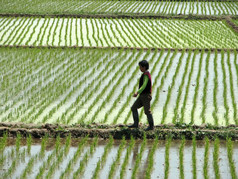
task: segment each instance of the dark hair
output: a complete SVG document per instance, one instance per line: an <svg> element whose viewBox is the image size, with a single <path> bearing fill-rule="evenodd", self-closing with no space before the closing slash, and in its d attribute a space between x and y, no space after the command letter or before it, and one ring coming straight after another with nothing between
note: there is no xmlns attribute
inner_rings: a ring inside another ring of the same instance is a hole
<svg viewBox="0 0 238 179"><path fill-rule="evenodd" d="M146 67L146 70L150 69L149 68L149 63L145 60L143 60L139 62L139 65L143 67Z"/></svg>

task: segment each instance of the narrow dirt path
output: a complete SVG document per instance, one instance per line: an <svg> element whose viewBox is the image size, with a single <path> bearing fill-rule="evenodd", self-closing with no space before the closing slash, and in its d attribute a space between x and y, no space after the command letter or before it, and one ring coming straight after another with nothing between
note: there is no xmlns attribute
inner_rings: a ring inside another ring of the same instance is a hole
<svg viewBox="0 0 238 179"><path fill-rule="evenodd" d="M83 125L78 124L69 126L65 125L51 124L35 124L13 123L0 123L0 136L1 138L5 132L11 137L15 137L18 133L25 137L31 135L35 138L41 138L46 135L54 138L58 135L63 138L68 136L70 133L73 138L88 136L91 137L109 138L110 134L115 139L122 139L124 135L128 140L132 136L137 139L143 139L144 134L146 133L146 138L151 139L158 137L158 139L166 139L169 135L174 139L181 139L184 135L186 139L191 140L194 135L198 139L202 139L206 137L212 140L217 137L221 139L225 139L230 136L232 140L238 140L238 126L232 125L225 127L221 127L211 126L204 124L200 126L194 125L190 126L185 124L168 124L155 126L155 128L153 131L145 132L146 126L142 125L137 129L129 129L126 125L122 124L112 125L99 124Z"/></svg>

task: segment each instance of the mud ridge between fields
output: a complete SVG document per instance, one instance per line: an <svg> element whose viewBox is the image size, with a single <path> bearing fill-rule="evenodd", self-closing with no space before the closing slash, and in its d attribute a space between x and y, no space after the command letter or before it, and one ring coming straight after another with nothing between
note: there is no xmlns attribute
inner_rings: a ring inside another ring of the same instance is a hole
<svg viewBox="0 0 238 179"><path fill-rule="evenodd" d="M190 14L186 15L182 14L175 14L177 15L171 14L167 14L163 15L161 14L141 13L92 13L72 14L68 13L64 14L65 13L57 14L43 14L39 13L39 14L35 13L37 14L16 13L18 14L10 13L0 13L1 18L2 17L41 17L43 18L48 17L52 18L57 17L61 18L66 17L72 18L70 17L77 18L111 18L113 19L118 18L125 19L123 18L136 19L142 18L163 19L175 19L194 20L214 20L212 21L219 20L223 20L227 18L227 16L231 17L233 19L237 19L238 15L204 15Z"/></svg>
<svg viewBox="0 0 238 179"><path fill-rule="evenodd" d="M118 50L122 49L127 50L127 49L134 50L149 50L153 51L157 50L161 51L162 50L169 51L167 50L174 51L181 51L185 50L187 52L191 50L192 51L198 51L200 52L204 50L206 52L210 51L213 52L218 51L216 52L221 52L222 50L226 52L227 51L238 51L238 48L157 48L153 47L149 48L143 47L106 47L101 47L91 46L93 47L87 46L48 46L50 45L44 46L35 46L27 45L29 46L21 45L0 45L0 48L24 48L22 49L29 48L35 48L42 49L40 48L57 49L68 49L66 48L73 49L80 49L84 48L87 49L118 49Z"/></svg>
<svg viewBox="0 0 238 179"><path fill-rule="evenodd" d="M157 138L163 140L170 136L174 139L180 139L184 136L186 139L191 140L195 135L197 139L203 139L207 137L212 140L217 137L220 139L225 139L229 137L233 140L238 140L238 126L234 125L230 125L225 127L221 127L213 126L207 124L197 125L173 124L157 125L153 131L149 131L145 132L146 125L140 125L138 129L132 129L128 128L126 124L109 125L101 124L92 124L88 125L82 124L69 125L49 124L36 124L14 123L0 123L0 137L7 133L9 137L16 137L17 134L21 134L24 138L30 135L34 138L41 138L46 135L50 137L54 138L58 135L63 138L71 135L72 138L83 137L88 136L93 138L97 136L100 138L109 138L110 134L114 139L122 139L123 135L127 140L132 136L137 139L142 139L144 135L149 139Z"/></svg>

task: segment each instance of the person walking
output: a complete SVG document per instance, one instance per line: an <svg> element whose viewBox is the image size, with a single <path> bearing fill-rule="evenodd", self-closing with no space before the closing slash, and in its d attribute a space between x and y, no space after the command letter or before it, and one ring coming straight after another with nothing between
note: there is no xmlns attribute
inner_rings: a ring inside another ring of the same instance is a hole
<svg viewBox="0 0 238 179"><path fill-rule="evenodd" d="M141 108L143 105L144 109L144 113L146 114L149 125L148 128L144 129L147 131L155 129L154 128L154 122L150 107L150 102L152 98L152 82L150 72L148 71L149 67L149 63L145 60L143 60L139 62L139 67L142 74L140 78L139 85L139 89L138 91L134 93L133 97L137 97L139 94L139 96L134 103L131 108L132 113L134 121L134 123L133 124L128 126L130 128L138 128L139 126L139 118L138 111L137 109Z"/></svg>

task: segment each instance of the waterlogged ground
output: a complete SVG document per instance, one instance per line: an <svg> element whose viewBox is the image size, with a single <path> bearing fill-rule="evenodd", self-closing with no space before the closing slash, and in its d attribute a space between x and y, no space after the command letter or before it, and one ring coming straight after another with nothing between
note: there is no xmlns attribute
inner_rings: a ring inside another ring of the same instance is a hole
<svg viewBox="0 0 238 179"><path fill-rule="evenodd" d="M222 141L224 140L212 141L198 140L194 141L180 140L170 141L169 139L164 141L150 140L121 140L119 141L111 139L104 140L95 138L93 139L82 138L67 140L69 139L60 139L58 145L58 150L55 139L46 139L44 145L41 140L31 140L31 144L24 139L15 138L15 139L8 138L6 146L1 153L1 161L3 165L0 165L0 170L1 176L7 176L11 178L15 178L24 176L24 172L27 171L25 177L30 178L36 178L36 176L59 178L63 176L66 178L71 178L76 175L83 178L93 178L97 176L100 178L108 178L109 175L114 178L131 178L133 174L137 178L144 178L147 172L153 178L164 178L166 174L171 178L176 178L184 174L184 178L192 178L195 170L197 178L202 178L206 175L215 179L215 170L221 178L232 178L230 175L237 176L238 172L238 141ZM227 153L231 150L231 154ZM43 169L43 173L39 172ZM230 168L233 164L233 169ZM151 168L150 172L148 168Z"/></svg>
<svg viewBox="0 0 238 179"><path fill-rule="evenodd" d="M191 20L175 20L153 19L127 19L95 18L50 18L28 17L0 17L0 45L10 45L51 46L79 46L102 47L139 47L178 48L238 48L238 35L226 25L225 21Z"/></svg>
<svg viewBox="0 0 238 179"><path fill-rule="evenodd" d="M39 1L31 0L33 1L15 0L8 0L8 2L0 2L1 7L0 13L8 13L43 14L74 14L93 13L91 14L100 13L107 13L111 14L116 13L116 14L125 13L163 14L170 15L184 14L186 15L190 14L209 15L221 15L228 14L237 15L238 5L236 1L222 2L224 1L215 1L209 2L205 1L199 2L195 0L193 1L184 1L180 2L174 1L172 2L167 0L161 1L112 1L100 0L96 1L88 0L78 0L76 1L68 0L66 4L63 0L54 0L50 1L46 0Z"/></svg>
<svg viewBox="0 0 238 179"><path fill-rule="evenodd" d="M170 51L163 50L159 51L97 49L44 49L0 48L0 122L49 123L69 124L80 123L90 123L94 122L107 124L130 123L133 121L130 109L135 100L132 96L138 87L138 83L141 73L138 67L138 62L143 59L148 60L150 64L150 71L152 75L153 87L151 106L156 125L166 123L174 123L181 122L198 124L209 123L214 125L225 126L232 124L237 124L238 78L238 59L237 52L230 51L226 52L204 52L192 51L188 52ZM147 121L142 109L140 112L140 121L145 124Z"/></svg>

